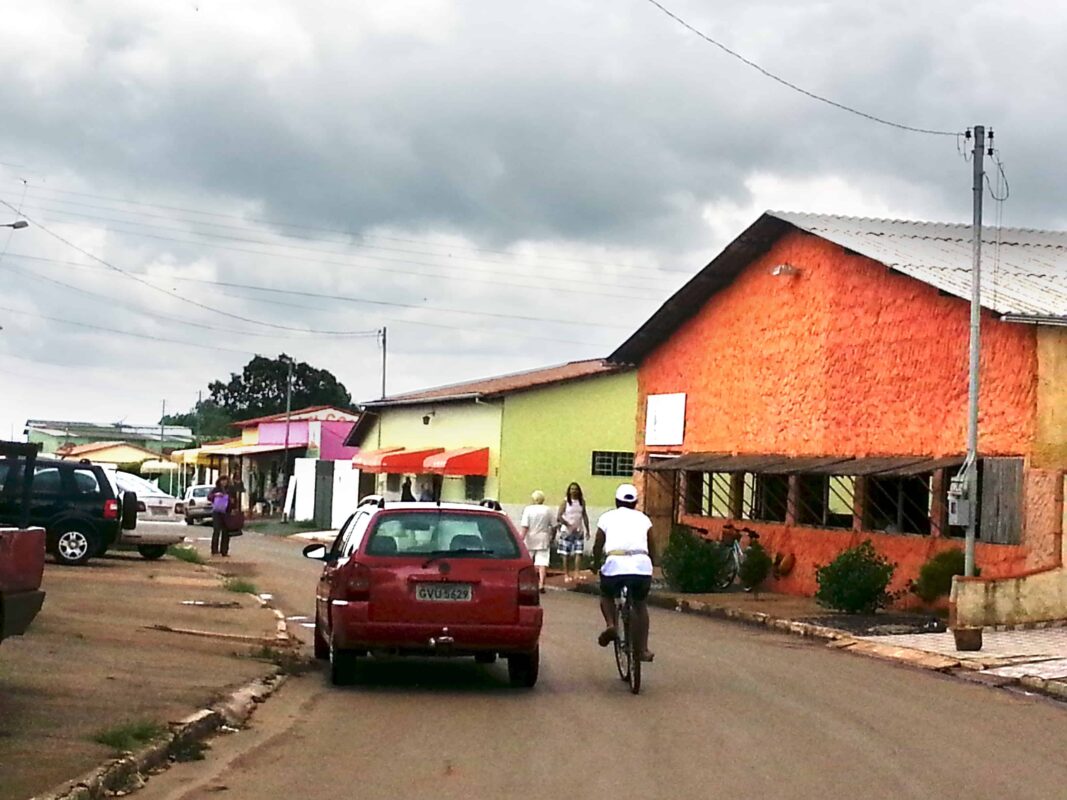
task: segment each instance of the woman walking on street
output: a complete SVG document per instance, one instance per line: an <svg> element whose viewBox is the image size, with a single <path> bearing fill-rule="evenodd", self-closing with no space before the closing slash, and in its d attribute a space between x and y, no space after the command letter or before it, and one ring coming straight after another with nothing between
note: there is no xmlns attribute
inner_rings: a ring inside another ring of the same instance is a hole
<svg viewBox="0 0 1067 800"><path fill-rule="evenodd" d="M589 523L582 489L578 483L573 482L568 486L565 498L559 507L557 517L560 533L558 540L557 551L562 557L565 579L565 583L569 583L573 580L578 580L581 569L581 560L589 533ZM571 555L574 560L574 572L572 577L569 567Z"/></svg>
<svg viewBox="0 0 1067 800"><path fill-rule="evenodd" d="M229 480L225 475L217 479L214 489L207 495L212 507L212 519L213 527L211 545L211 555L217 555L228 556L229 542L229 534L226 529L225 518L227 512L230 507L231 498L229 490Z"/></svg>
<svg viewBox="0 0 1067 800"><path fill-rule="evenodd" d="M526 507L522 514L520 525L522 535L527 548L533 558L538 576L539 591L545 593L545 579L550 560L550 550L555 517L550 507L545 505L545 494L537 489L531 494L532 504Z"/></svg>

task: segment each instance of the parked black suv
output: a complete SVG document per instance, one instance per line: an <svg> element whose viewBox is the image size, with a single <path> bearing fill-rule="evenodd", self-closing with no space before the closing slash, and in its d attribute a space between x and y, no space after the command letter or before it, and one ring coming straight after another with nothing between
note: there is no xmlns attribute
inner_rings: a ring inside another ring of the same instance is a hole
<svg viewBox="0 0 1067 800"><path fill-rule="evenodd" d="M44 459L36 459L34 467L28 525L45 528L47 549L61 565L81 565L93 557L102 555L117 541L123 529L134 530L137 520L137 498L133 492L119 493L104 469L85 461L79 462ZM5 461L0 461L0 523L18 525L23 519L20 486L20 470L10 469Z"/></svg>

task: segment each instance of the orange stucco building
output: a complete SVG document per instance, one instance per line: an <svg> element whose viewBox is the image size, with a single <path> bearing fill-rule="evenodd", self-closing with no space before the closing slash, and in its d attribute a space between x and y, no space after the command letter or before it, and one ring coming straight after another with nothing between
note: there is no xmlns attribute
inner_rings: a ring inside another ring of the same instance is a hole
<svg viewBox="0 0 1067 800"><path fill-rule="evenodd" d="M612 355L613 360L638 365L637 478L662 539L674 520L718 536L726 524L757 529L769 553L795 556L796 568L776 582L775 590L801 594L815 593L815 568L865 538L898 564L893 589L903 589L933 553L962 545L962 529L949 525L945 497L949 478L958 472L966 449L969 313L970 227L767 213L733 242ZM977 561L987 578L1058 567L1062 559L1064 469L1067 462L1067 327L1067 235L1003 232L996 274L984 267L980 409L981 515Z"/></svg>

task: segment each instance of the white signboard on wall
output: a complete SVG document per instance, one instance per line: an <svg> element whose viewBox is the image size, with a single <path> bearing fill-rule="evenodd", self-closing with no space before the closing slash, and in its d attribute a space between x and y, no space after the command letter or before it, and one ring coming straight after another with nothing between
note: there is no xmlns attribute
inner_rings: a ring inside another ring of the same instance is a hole
<svg viewBox="0 0 1067 800"><path fill-rule="evenodd" d="M675 393L672 394L649 395L647 399L645 445L654 446L682 445L684 436L686 393Z"/></svg>

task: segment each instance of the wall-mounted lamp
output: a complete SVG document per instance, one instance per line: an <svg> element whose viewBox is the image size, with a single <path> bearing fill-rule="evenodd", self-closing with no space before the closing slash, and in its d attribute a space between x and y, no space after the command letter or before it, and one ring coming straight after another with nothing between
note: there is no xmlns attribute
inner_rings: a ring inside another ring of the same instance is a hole
<svg viewBox="0 0 1067 800"><path fill-rule="evenodd" d="M779 264L773 267L770 274L777 277L782 276L794 276L799 274L800 270L791 265L782 263L784 264Z"/></svg>
<svg viewBox="0 0 1067 800"><path fill-rule="evenodd" d="M431 418L435 416L436 412L433 410L423 416L422 419L423 424L428 426L430 424Z"/></svg>

